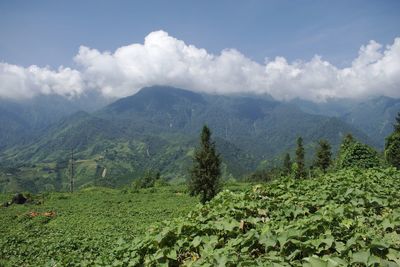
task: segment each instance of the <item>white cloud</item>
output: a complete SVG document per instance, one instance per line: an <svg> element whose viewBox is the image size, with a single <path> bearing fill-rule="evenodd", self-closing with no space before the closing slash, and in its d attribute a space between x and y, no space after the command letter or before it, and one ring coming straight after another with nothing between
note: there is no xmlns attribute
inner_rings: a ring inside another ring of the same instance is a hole
<svg viewBox="0 0 400 267"><path fill-rule="evenodd" d="M40 68L35 65L25 68L15 65L0 62L0 97L21 99L22 98L29 98L38 94L59 94L68 97L81 94L83 92L84 88L80 72L69 68L60 67L57 71L50 70L49 68Z"/></svg>
<svg viewBox="0 0 400 267"><path fill-rule="evenodd" d="M253 61L234 49L223 50L219 55L214 55L192 45L188 45L162 31L149 33L143 44L134 44L122 47L112 53L81 46L75 58L79 71L66 68L61 68L56 71L34 66L24 68L0 62L0 96L17 97L24 95L30 96L39 93L57 93L63 95L78 94L86 90L98 90L108 97L122 97L136 93L141 87L156 85L167 85L189 89L194 91L221 94L246 93L262 94L267 93L280 100L287 100L297 97L320 102L329 97L345 97L356 98L374 95L383 95L400 98L400 38L396 38L393 44L384 48L374 41L360 48L359 55L348 68L339 68L317 56L308 61L297 61L289 63L285 58L279 57L261 64Z"/></svg>

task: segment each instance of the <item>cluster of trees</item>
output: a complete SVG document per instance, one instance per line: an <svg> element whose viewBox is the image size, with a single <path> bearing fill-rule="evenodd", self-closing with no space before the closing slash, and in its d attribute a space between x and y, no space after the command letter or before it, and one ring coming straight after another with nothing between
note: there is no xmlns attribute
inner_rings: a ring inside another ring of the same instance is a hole
<svg viewBox="0 0 400 267"><path fill-rule="evenodd" d="M306 166L305 161L305 150L303 144L303 140L301 136L297 140L297 147L295 153L296 157L294 163L291 162L290 154L286 153L283 161L282 172L283 175L286 176L293 174L296 179L306 178L307 174ZM325 173L332 164L332 157L331 146L327 140L319 140L313 163L309 171L312 169L318 169Z"/></svg>
<svg viewBox="0 0 400 267"><path fill-rule="evenodd" d="M326 173L330 168L337 169L352 167L365 168L377 167L383 165L383 160L381 160L377 151L367 145L355 140L351 134L347 134L344 138L340 147L337 158L333 159L331 146L327 140L319 140L312 165L307 170L305 162L305 151L302 137L297 138L297 147L295 153L295 159L293 163L288 152L285 155L281 169L274 169L269 171L263 170L256 171L248 177L247 181L269 181L278 176L277 173L286 176L292 176L297 179L303 179L315 172L321 172ZM190 173L189 186L189 191L191 195L200 195L200 201L204 203L212 199L221 189L221 182L220 180L221 172L220 168L221 162L220 156L215 149L215 143L211 141L211 130L206 126L204 126L200 138L200 146L195 150L193 166ZM394 127L394 132L386 139L384 155L387 163L400 169L400 113L398 113Z"/></svg>
<svg viewBox="0 0 400 267"><path fill-rule="evenodd" d="M141 178L137 179L133 182L133 188L138 189L155 187L168 185L168 183L165 179L161 177L160 172L157 171L157 172L149 170L144 173L144 174Z"/></svg>
<svg viewBox="0 0 400 267"><path fill-rule="evenodd" d="M344 137L336 159L332 158L331 146L327 140L319 140L313 163L310 167L309 172L310 176L314 171L319 170L326 174L329 168L338 169L353 167L364 168L370 168L382 166L384 164L388 164L397 168L400 169L400 112L396 118L396 122L394 125L394 132L386 138L384 156L385 161L380 157L378 152L371 147L354 139L352 135L348 134ZM294 163L292 165L289 153L286 154L284 158L282 167L284 175L292 175L296 178L304 178L308 175L305 166L303 141L300 136L297 141L296 158Z"/></svg>

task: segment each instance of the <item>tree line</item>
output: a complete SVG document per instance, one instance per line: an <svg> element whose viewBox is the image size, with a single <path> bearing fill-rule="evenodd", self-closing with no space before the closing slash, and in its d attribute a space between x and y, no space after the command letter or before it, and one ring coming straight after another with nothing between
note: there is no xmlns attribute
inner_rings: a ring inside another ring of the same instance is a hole
<svg viewBox="0 0 400 267"><path fill-rule="evenodd" d="M331 170L347 168L351 167L366 168L378 167L384 165L390 165L400 169L400 113L399 111L394 126L394 131L385 139L384 160L379 156L378 152L369 146L358 141L350 134L345 135L340 146L337 157L333 160L332 148L329 142L324 139L318 141L317 146L312 164L307 168L305 162L305 151L302 137L297 137L297 146L295 152L295 158L293 163L289 153L286 153L283 159L282 166L279 170L273 171L271 176L266 172L255 172L250 176L250 180L262 180L266 181L272 179L274 175L290 176L296 179L304 179L321 173L325 173ZM221 159L220 154L216 151L215 144L211 138L211 130L205 125L202 130L200 137L200 146L196 148L193 160L193 165L190 171L190 177L188 185L190 194L194 196L199 195L202 203L209 201L221 190Z"/></svg>

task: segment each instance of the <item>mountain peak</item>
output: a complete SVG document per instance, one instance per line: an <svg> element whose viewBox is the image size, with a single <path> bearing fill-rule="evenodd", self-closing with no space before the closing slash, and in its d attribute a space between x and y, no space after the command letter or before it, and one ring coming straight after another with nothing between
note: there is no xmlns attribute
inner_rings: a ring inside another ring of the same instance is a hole
<svg viewBox="0 0 400 267"><path fill-rule="evenodd" d="M155 109L160 111L165 110L169 110L175 105L179 103L197 104L201 104L206 103L202 95L186 90L178 88L165 86L154 86L143 88L135 94L118 100L107 107L106 106L106 110L111 110L118 113L126 112L132 110L139 112L144 112Z"/></svg>

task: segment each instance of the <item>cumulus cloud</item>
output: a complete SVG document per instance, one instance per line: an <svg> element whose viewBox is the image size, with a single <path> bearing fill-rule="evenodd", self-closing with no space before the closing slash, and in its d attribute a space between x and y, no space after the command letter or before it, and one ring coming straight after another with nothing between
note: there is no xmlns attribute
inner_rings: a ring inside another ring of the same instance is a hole
<svg viewBox="0 0 400 267"><path fill-rule="evenodd" d="M79 71L68 68L61 67L56 71L51 70L48 68L40 68L35 65L33 65L27 68L0 62L0 97L21 99L22 98L29 98L39 94L57 94L69 97L81 94L85 88Z"/></svg>
<svg viewBox="0 0 400 267"><path fill-rule="evenodd" d="M282 56L261 64L253 61L234 49L227 49L216 55L208 53L205 49L186 44L162 31L155 31L146 36L143 44L133 44L119 48L114 52L103 52L82 45L74 59L79 69L60 68L56 71L34 66L26 68L0 63L0 96L9 96L34 95L38 93L57 93L63 95L75 95L87 90L99 90L103 95L111 97L121 97L130 95L147 86L158 85L166 85L188 89L192 91L219 94L251 93L258 94L269 94L280 100L288 100L298 97L314 101L323 101L328 98L337 97L359 98L374 95L384 95L392 97L400 97L400 38L396 38L392 45L384 47L373 40L360 48L358 56L348 68L339 68L317 56L308 61L289 62Z"/></svg>

